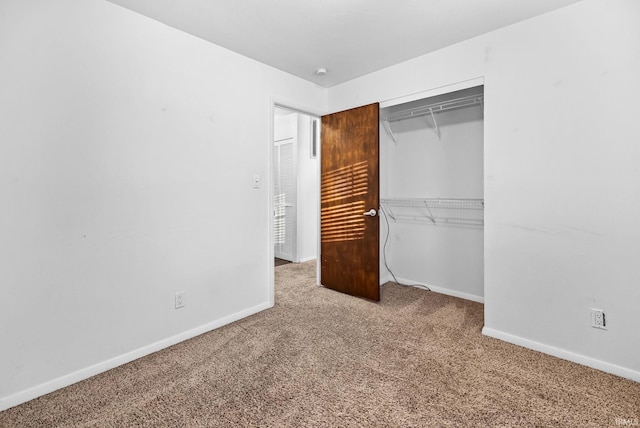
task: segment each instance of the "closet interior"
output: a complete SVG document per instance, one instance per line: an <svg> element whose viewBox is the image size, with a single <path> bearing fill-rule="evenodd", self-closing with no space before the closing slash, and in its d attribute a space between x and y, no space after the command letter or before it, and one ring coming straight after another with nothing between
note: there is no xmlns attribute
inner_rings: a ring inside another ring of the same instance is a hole
<svg viewBox="0 0 640 428"><path fill-rule="evenodd" d="M483 122L484 96L483 85L445 94L387 107L381 109L380 156L381 238L381 278L393 275L400 283L426 286L432 290L476 301L484 301L484 239Z"/></svg>

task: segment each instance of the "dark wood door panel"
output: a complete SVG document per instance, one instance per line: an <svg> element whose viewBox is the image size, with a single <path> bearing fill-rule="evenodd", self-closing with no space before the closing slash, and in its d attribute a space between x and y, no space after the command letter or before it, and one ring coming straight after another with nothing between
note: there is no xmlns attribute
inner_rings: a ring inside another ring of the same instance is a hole
<svg viewBox="0 0 640 428"><path fill-rule="evenodd" d="M321 170L321 282L325 287L356 296L379 301L379 217L362 215L373 208L377 211L379 207L379 107L377 103L321 117L322 119Z"/></svg>

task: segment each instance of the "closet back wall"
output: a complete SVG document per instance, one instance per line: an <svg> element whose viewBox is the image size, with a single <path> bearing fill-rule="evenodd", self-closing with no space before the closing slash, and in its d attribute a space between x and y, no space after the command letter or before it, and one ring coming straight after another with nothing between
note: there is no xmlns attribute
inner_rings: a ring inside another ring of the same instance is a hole
<svg viewBox="0 0 640 428"><path fill-rule="evenodd" d="M436 134L431 117L425 116L390 123L397 141L396 145L386 132L381 132L381 198L483 198L483 119L480 104L436 114L441 136ZM390 233L387 248L387 263L400 282L424 284L437 291L477 301L483 301L483 228L456 225L434 224L428 220L419 222L394 221L390 219ZM382 222L382 243L386 234L386 223ZM382 278L389 275L382 262Z"/></svg>

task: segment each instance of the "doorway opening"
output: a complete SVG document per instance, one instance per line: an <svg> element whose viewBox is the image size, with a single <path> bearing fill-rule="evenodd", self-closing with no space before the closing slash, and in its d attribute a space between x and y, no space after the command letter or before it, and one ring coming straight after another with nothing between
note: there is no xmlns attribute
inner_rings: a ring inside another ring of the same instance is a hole
<svg viewBox="0 0 640 428"><path fill-rule="evenodd" d="M290 263L298 263L318 259L318 229L319 171L318 162L319 140L319 118L299 111L276 105L274 111L272 170L273 176L272 184L273 204L273 233L274 267Z"/></svg>

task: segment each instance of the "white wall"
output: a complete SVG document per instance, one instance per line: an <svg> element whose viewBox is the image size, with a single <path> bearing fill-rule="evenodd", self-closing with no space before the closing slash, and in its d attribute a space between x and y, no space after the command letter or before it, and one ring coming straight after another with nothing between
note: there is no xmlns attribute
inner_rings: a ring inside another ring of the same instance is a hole
<svg viewBox="0 0 640 428"><path fill-rule="evenodd" d="M326 90L101 0L3 0L0 4L0 237L0 288L4 301L0 316L0 410L272 305L270 231L269 193L271 106L275 98L322 113L326 107ZM186 292L186 308L174 310L174 291ZM261 189L251 188L254 173L264 177Z"/></svg>
<svg viewBox="0 0 640 428"><path fill-rule="evenodd" d="M319 210L318 206L319 196L319 171L318 158L311 158L311 142L312 138L311 117L304 114L298 114L298 221L298 261L302 262L317 259L318 247Z"/></svg>
<svg viewBox="0 0 640 428"><path fill-rule="evenodd" d="M640 109L634 97L640 90L640 3L633 0L587 0L329 89L329 111L336 111L375 101L395 98L483 76L485 80L485 333L500 338L640 381L640 319L637 314L640 297L640 230L638 226L640 169L640 128L636 124ZM590 328L589 308L606 310L608 331Z"/></svg>
<svg viewBox="0 0 640 428"><path fill-rule="evenodd" d="M381 198L452 198L483 199L483 117L481 105L470 107L447 111L435 114L441 135L436 134L431 117L424 116L390 123L397 143L383 130L380 134L380 150L381 180ZM425 218L422 222L389 219L389 237L386 248L387 264L397 279L406 284L423 284L433 290L477 301L483 301L484 292L483 251L483 228L457 225L440 222L434 225ZM476 212L463 210L436 210L433 214L482 219ZM419 215L421 210L396 208L396 213L412 215ZM386 222L382 221L382 241L383 247L386 235ZM381 276L388 278L384 263L381 263Z"/></svg>

